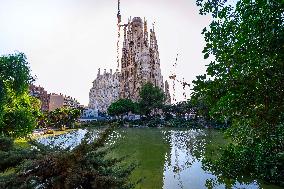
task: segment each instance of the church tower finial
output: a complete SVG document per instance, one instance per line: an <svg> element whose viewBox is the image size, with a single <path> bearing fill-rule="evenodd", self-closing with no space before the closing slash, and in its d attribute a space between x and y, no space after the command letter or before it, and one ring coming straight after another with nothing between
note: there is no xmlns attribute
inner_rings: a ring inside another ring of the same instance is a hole
<svg viewBox="0 0 284 189"><path fill-rule="evenodd" d="M100 76L100 68L98 68L98 71L97 76Z"/></svg>
<svg viewBox="0 0 284 189"><path fill-rule="evenodd" d="M147 33L148 28L147 25L147 21L144 16L144 33Z"/></svg>
<svg viewBox="0 0 284 189"><path fill-rule="evenodd" d="M148 46L148 30L147 21L144 16L144 37L145 45Z"/></svg>

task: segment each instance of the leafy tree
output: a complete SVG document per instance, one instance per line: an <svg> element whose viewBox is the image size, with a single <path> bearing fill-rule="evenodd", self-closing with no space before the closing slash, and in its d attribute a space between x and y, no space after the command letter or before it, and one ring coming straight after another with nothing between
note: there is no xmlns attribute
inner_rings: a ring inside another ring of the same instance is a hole
<svg viewBox="0 0 284 189"><path fill-rule="evenodd" d="M184 117L185 114L188 113L186 114L194 113L194 111L193 107L190 102L191 101L184 101L180 102L179 101L176 105L175 103L173 110L176 115L180 117Z"/></svg>
<svg viewBox="0 0 284 189"><path fill-rule="evenodd" d="M37 120L37 124L38 128L46 128L48 125L48 112L46 111L47 112L42 112L38 115Z"/></svg>
<svg viewBox="0 0 284 189"><path fill-rule="evenodd" d="M162 111L163 109L164 115L165 113L167 117L172 117L169 115L174 114L180 118L184 118L185 114L197 113L196 112L196 107L194 106L193 105L191 101L183 101L175 104L169 105L164 105Z"/></svg>
<svg viewBox="0 0 284 189"><path fill-rule="evenodd" d="M139 107L141 114L145 114L145 115L149 116L151 112L152 111L156 109L161 109L163 106L165 100L165 96L163 92L160 88L153 85L153 84L149 82L145 84L144 84L141 89L139 93L140 98L139 103Z"/></svg>
<svg viewBox="0 0 284 189"><path fill-rule="evenodd" d="M174 110L173 105L164 105L162 109L163 110L163 114L164 114L166 120L172 119L173 117L172 112L173 114L173 108Z"/></svg>
<svg viewBox="0 0 284 189"><path fill-rule="evenodd" d="M28 96L28 86L33 80L30 74L29 66L25 56L23 53L17 53L0 57L0 133L8 136L17 137L24 136L29 133L35 128L36 124L36 117L39 113L38 101L32 97Z"/></svg>
<svg viewBox="0 0 284 189"><path fill-rule="evenodd" d="M208 65L207 75L199 76L195 82L193 97L196 101L201 100L208 108L208 113L210 117L224 122L228 120L232 121L232 126L227 133L232 137L234 144L229 145L227 149L223 151L223 155L218 163L230 177L234 173L245 172L254 173L263 179L278 183L284 183L284 143L283 137L284 103L283 99L284 93L283 87L284 75L284 19L283 15L284 9L284 5L282 0L263 1L238 0L234 6L225 0L197 0L197 5L201 7L200 14L212 14L213 20L209 27L203 29L203 33L205 37L206 45L203 51L205 59L211 56L216 59Z"/></svg>
<svg viewBox="0 0 284 189"><path fill-rule="evenodd" d="M133 113L137 112L137 104L133 102L129 99L120 99L115 102L112 103L108 108L108 114L111 115L121 116L130 112L134 112Z"/></svg>
<svg viewBox="0 0 284 189"><path fill-rule="evenodd" d="M64 108L59 108L55 110L48 113L48 118L47 118L49 125L58 128L62 128L66 126L69 127L73 127L73 125L78 118L80 117L81 113L79 109L68 108L62 107Z"/></svg>

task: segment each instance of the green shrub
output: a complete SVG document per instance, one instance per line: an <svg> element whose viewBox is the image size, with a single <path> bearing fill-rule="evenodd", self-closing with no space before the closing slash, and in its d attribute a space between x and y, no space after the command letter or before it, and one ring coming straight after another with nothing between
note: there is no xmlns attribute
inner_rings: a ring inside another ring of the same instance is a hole
<svg viewBox="0 0 284 189"><path fill-rule="evenodd" d="M0 151L7 151L11 150L11 149L13 146L13 139L12 139L8 137L0 137Z"/></svg>
<svg viewBox="0 0 284 189"><path fill-rule="evenodd" d="M112 148L106 146L109 136L113 131L113 127L110 127L100 134L100 137L91 143L85 139L76 147L72 150L68 149L63 150L59 149L53 149L34 143L35 147L25 151L21 149L13 149L7 152L0 152L0 164L2 171L15 166L15 171L7 175L0 177L0 188L51 188L57 189L58 188L97 188L124 189L133 188L134 184L129 182L129 177L132 171L136 166L132 164L125 165L123 162L126 157L118 158L112 158L107 156ZM89 137L87 133L85 137Z"/></svg>

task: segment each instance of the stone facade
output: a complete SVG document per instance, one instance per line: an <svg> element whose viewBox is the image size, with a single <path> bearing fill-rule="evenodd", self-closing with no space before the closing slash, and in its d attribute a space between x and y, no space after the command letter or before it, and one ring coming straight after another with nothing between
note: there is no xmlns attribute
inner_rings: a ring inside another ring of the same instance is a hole
<svg viewBox="0 0 284 189"><path fill-rule="evenodd" d="M102 112L106 112L110 104L115 101L118 100L119 96L119 85L120 87L119 80L119 72L112 73L112 70L110 70L110 73L107 73L105 69L103 74L100 73L100 68L98 71L97 78L93 81L93 85L91 89L90 88L89 99L89 108L96 109L97 109Z"/></svg>
<svg viewBox="0 0 284 189"><path fill-rule="evenodd" d="M123 24L124 30L124 37L122 50L121 67L120 72L116 71L114 74L105 72L101 76L100 70L94 82L89 94L89 108L96 108L102 112L106 112L109 105L120 98L127 98L135 101L139 101L139 92L141 88L146 82L150 82L165 92L166 96L166 103L171 104L168 82L167 81L164 87L163 78L161 72L159 54L157 40L154 28L150 29L150 34L148 33L147 22L146 20L142 21L141 17L134 17L133 19L129 19L127 24Z"/></svg>
<svg viewBox="0 0 284 189"><path fill-rule="evenodd" d="M148 39L149 35L148 36L147 22L146 20L142 21L141 17L136 17L131 20L129 18L128 24L124 26L124 38L122 50L121 67L120 94L120 98L128 98L137 101L139 97L139 92L141 88L146 82L150 82L161 89L164 90L163 78L161 74L159 54L157 41L156 36L154 29L150 29L150 39Z"/></svg>

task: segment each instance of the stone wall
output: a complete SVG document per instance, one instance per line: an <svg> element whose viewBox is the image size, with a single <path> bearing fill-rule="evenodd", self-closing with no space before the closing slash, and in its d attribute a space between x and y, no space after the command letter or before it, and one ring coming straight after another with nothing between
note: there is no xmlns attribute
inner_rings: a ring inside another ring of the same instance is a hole
<svg viewBox="0 0 284 189"><path fill-rule="evenodd" d="M93 85L89 93L89 108L96 109L97 109L102 112L106 112L110 104L115 101L118 100L119 96L119 72L117 71L113 74L111 69L109 73L108 74L105 69L103 74L100 73L100 68L97 75L97 78L93 81Z"/></svg>

